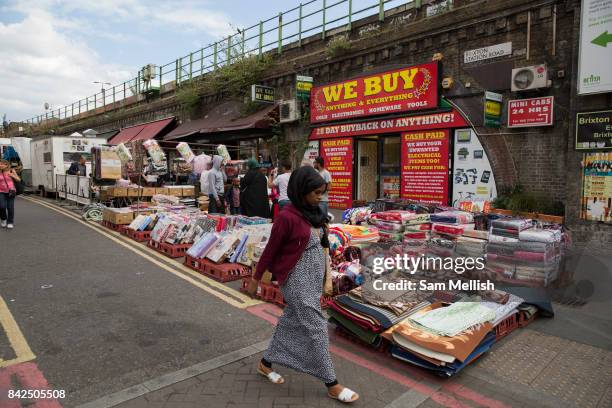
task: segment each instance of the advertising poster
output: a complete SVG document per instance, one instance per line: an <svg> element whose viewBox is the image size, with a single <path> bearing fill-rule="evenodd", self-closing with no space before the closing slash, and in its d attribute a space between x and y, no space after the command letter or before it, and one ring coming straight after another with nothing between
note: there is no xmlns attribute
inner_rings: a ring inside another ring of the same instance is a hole
<svg viewBox="0 0 612 408"><path fill-rule="evenodd" d="M600 93L612 91L612 53L610 49L612 45L612 0L582 0L581 13L580 46L579 60L578 93L583 94Z"/></svg>
<svg viewBox="0 0 612 408"><path fill-rule="evenodd" d="M586 153L584 159L583 197L582 200L582 218L591 221L597 221L612 224L612 153Z"/></svg>
<svg viewBox="0 0 612 408"><path fill-rule="evenodd" d="M554 97L548 96L544 97L518 100L510 100L508 103L508 119L507 126L510 128L527 127L548 126L553 125Z"/></svg>
<svg viewBox="0 0 612 408"><path fill-rule="evenodd" d="M578 113L576 120L576 150L582 150L590 149L593 150L608 150L612 149L612 110L606 110L608 111L586 112Z"/></svg>
<svg viewBox="0 0 612 408"><path fill-rule="evenodd" d="M453 157L453 194L452 205L467 211L483 212L487 212L491 202L496 196L496 188L495 181L491 166L487 155L476 134L470 129L459 129L455 131L455 139Z"/></svg>
<svg viewBox="0 0 612 408"><path fill-rule="evenodd" d="M357 78L355 79L326 85L313 88L311 94L311 123L325 122L374 115L379 115L434 108L438 106L438 62L433 62L425 64L418 65Z"/></svg>
<svg viewBox="0 0 612 408"><path fill-rule="evenodd" d="M401 155L401 197L431 203L448 204L448 173L449 151L449 130L433 130L427 131L406 133L402 134Z"/></svg>
<svg viewBox="0 0 612 408"><path fill-rule="evenodd" d="M383 176L383 197L388 198L400 198L400 176Z"/></svg>
<svg viewBox="0 0 612 408"><path fill-rule="evenodd" d="M324 159L326 168L330 173L332 178L331 189L329 192L329 207L336 209L344 209L352 207L353 171L353 138L346 138L344 139L333 139L321 141L321 155Z"/></svg>
<svg viewBox="0 0 612 408"><path fill-rule="evenodd" d="M499 128L501 125L502 107L503 97L501 94L487 91L485 92L484 109L484 126L486 127Z"/></svg>
<svg viewBox="0 0 612 408"><path fill-rule="evenodd" d="M304 154L303 159L306 160L310 160L312 163L319 155L319 141L317 140L313 140L309 141L308 146L305 151Z"/></svg>

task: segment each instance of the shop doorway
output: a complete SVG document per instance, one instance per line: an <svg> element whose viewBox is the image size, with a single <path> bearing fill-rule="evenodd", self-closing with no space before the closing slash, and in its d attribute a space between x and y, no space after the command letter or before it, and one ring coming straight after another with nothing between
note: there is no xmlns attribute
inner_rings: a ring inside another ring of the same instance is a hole
<svg viewBox="0 0 612 408"><path fill-rule="evenodd" d="M380 145L381 158L380 171L380 195L385 198L400 198L400 192L401 160L401 144L400 135L395 136L388 136L380 139Z"/></svg>
<svg viewBox="0 0 612 408"><path fill-rule="evenodd" d="M357 161L356 165L357 169L357 200L373 201L378 198L378 139L370 140L359 140L357 144Z"/></svg>

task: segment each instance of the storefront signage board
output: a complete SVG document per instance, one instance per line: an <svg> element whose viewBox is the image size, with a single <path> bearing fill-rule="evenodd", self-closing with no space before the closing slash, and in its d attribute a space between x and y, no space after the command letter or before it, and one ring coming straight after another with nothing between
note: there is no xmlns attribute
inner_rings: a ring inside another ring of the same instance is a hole
<svg viewBox="0 0 612 408"><path fill-rule="evenodd" d="M580 49L578 65L578 94L604 93L612 91L612 44L612 0L583 0L581 10Z"/></svg>
<svg viewBox="0 0 612 408"><path fill-rule="evenodd" d="M501 94L487 91L485 92L484 109L484 126L487 127L497 128L501 127L502 109L503 96Z"/></svg>
<svg viewBox="0 0 612 408"><path fill-rule="evenodd" d="M313 129L310 136L311 140L349 136L355 136L372 134L395 133L410 131L449 128L464 127L469 126L458 111L454 110L453 111L388 119L378 119L354 123L323 126Z"/></svg>
<svg viewBox="0 0 612 408"><path fill-rule="evenodd" d="M446 129L417 132L404 133L401 137L401 197L430 203L447 204L449 192L448 187L449 143L449 131Z"/></svg>
<svg viewBox="0 0 612 408"><path fill-rule="evenodd" d="M508 128L530 127L549 126L553 125L554 100L554 96L548 96L528 99L514 100L508 101L508 120L507 124Z"/></svg>
<svg viewBox="0 0 612 408"><path fill-rule="evenodd" d="M305 100L310 98L310 92L313 86L314 81L313 77L300 75L296 75L296 95L299 99L303 99Z"/></svg>
<svg viewBox="0 0 612 408"><path fill-rule="evenodd" d="M606 110L608 111L588 112L578 113L576 120L576 150L608 150L612 149L612 110Z"/></svg>
<svg viewBox="0 0 612 408"><path fill-rule="evenodd" d="M275 88L259 85L251 85L251 99L253 102L266 103L274 103L275 99Z"/></svg>
<svg viewBox="0 0 612 408"><path fill-rule="evenodd" d="M436 108L438 104L439 94L438 62L431 62L426 64L418 65L366 76L313 88L311 92L311 123L327 122L367 116L390 114L401 112Z"/></svg>
<svg viewBox="0 0 612 408"><path fill-rule="evenodd" d="M583 181L582 218L591 221L597 221L612 224L612 151L605 153L585 153L584 158Z"/></svg>
<svg viewBox="0 0 612 408"><path fill-rule="evenodd" d="M313 140L309 141L308 146L305 151L304 154L303 159L306 160L310 160L312 163L319 155L319 141L317 140Z"/></svg>
<svg viewBox="0 0 612 408"><path fill-rule="evenodd" d="M464 63L469 63L505 56L512 54L512 42L503 43L481 48L476 49L468 50L464 52Z"/></svg>
<svg viewBox="0 0 612 408"><path fill-rule="evenodd" d="M331 189L329 192L329 207L336 209L344 209L352 207L353 173L353 138L341 138L339 139L328 139L320 142L320 151L325 163L327 169L330 173L332 178Z"/></svg>

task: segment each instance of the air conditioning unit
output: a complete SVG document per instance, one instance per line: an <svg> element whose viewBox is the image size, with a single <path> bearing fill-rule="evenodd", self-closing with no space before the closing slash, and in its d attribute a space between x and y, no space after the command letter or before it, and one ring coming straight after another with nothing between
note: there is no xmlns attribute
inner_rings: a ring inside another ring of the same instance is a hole
<svg viewBox="0 0 612 408"><path fill-rule="evenodd" d="M296 121L300 119L300 112L297 103L295 99L291 100L284 100L280 102L279 107L279 113L280 123L286 123Z"/></svg>
<svg viewBox="0 0 612 408"><path fill-rule="evenodd" d="M513 92L517 92L541 88L550 87L550 82L548 79L546 64L537 65L513 69L511 77L511 89Z"/></svg>

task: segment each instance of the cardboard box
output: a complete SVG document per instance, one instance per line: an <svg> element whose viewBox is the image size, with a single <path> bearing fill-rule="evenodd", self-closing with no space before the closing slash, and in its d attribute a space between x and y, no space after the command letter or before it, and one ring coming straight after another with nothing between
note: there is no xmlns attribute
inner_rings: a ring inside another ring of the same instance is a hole
<svg viewBox="0 0 612 408"><path fill-rule="evenodd" d="M129 190L125 187L113 187L109 189L108 188L109 196L114 197L127 197L127 190Z"/></svg>
<svg viewBox="0 0 612 408"><path fill-rule="evenodd" d="M164 187L160 188L155 188L155 194L168 195L168 189Z"/></svg>
<svg viewBox="0 0 612 408"><path fill-rule="evenodd" d="M119 209L111 208L107 208L103 210L103 220L104 220L116 225L128 225L133 221L134 217L134 213L131 209L117 208Z"/></svg>
<svg viewBox="0 0 612 408"><path fill-rule="evenodd" d="M149 197L151 197L156 194L156 189L154 188L148 187L144 187L143 189L142 196Z"/></svg>
<svg viewBox="0 0 612 408"><path fill-rule="evenodd" d="M195 187L193 186L183 186L182 191L182 195L185 197L195 197Z"/></svg>
<svg viewBox="0 0 612 408"><path fill-rule="evenodd" d="M127 191L127 196L130 197L142 197L142 188L128 188Z"/></svg>
<svg viewBox="0 0 612 408"><path fill-rule="evenodd" d="M180 186L167 186L167 195L171 196L180 197L182 196L183 192L183 188Z"/></svg>

